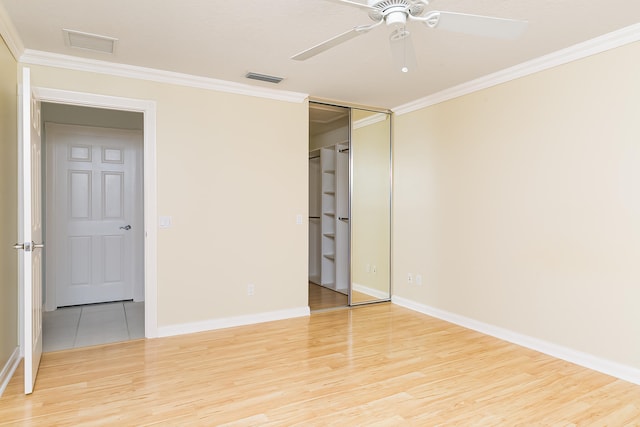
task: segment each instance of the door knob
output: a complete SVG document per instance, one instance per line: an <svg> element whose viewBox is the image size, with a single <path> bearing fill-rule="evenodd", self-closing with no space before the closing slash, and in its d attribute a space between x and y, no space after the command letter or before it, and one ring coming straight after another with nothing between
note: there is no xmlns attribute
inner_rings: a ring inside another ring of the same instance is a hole
<svg viewBox="0 0 640 427"><path fill-rule="evenodd" d="M131 225L128 225L119 227L121 229L126 230L130 230L132 228Z"/></svg>
<svg viewBox="0 0 640 427"><path fill-rule="evenodd" d="M19 243L14 244L12 248L19 250L23 250L26 252L31 252L36 249L41 249L45 247L44 242L40 243L36 243L32 241L31 242Z"/></svg>

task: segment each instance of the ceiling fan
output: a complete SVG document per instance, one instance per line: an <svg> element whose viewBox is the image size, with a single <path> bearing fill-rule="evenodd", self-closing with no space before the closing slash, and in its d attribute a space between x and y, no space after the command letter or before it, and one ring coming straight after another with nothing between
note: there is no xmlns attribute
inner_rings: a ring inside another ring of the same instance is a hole
<svg viewBox="0 0 640 427"><path fill-rule="evenodd" d="M401 62L401 68L403 72L409 71L409 67L415 64L415 53L411 44L410 33L405 26L409 22L417 22L425 24L429 28L457 32L480 36L510 39L515 39L523 33L528 23L524 21L453 12L437 11L433 10L427 11L429 0L367 0L366 4L350 0L329 0L338 3L363 9L367 12L374 23L369 25L360 25L318 44L291 57L291 59L303 61L319 54L360 35L364 34L384 23L391 28L390 41L393 55L397 61Z"/></svg>

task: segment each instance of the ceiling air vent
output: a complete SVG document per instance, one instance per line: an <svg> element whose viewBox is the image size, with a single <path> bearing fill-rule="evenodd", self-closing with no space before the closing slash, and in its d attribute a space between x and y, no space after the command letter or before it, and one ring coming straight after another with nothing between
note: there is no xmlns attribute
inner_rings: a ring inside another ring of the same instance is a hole
<svg viewBox="0 0 640 427"><path fill-rule="evenodd" d="M272 83L278 84L279 83L284 79L280 77L279 77L262 74L252 72L248 72L245 76L246 78L256 80Z"/></svg>
<svg viewBox="0 0 640 427"><path fill-rule="evenodd" d="M115 52L115 46L118 40L118 39L111 37L87 33L67 29L63 29L65 44L70 47L103 53L112 54Z"/></svg>

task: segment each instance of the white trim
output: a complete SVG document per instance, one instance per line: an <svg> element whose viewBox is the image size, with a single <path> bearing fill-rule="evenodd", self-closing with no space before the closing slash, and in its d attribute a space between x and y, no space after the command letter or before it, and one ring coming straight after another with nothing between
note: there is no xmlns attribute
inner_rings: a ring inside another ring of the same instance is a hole
<svg viewBox="0 0 640 427"><path fill-rule="evenodd" d="M0 1L0 35L6 44L16 61L18 60L25 50L23 43L12 21L2 3Z"/></svg>
<svg viewBox="0 0 640 427"><path fill-rule="evenodd" d="M546 341L482 322L450 312L422 304L402 297L394 296L392 302L403 307L488 335L570 362L632 383L640 385L640 369L615 362Z"/></svg>
<svg viewBox="0 0 640 427"><path fill-rule="evenodd" d="M227 328L232 327L249 325L273 321L310 316L310 310L308 306L296 308L255 314L238 316L188 323L159 327L158 332L158 337L165 337Z"/></svg>
<svg viewBox="0 0 640 427"><path fill-rule="evenodd" d="M399 106L392 109L395 114L400 115L405 114L443 102L494 86L590 56L635 42L640 41L640 24L635 24L624 28L535 59L523 63L453 87L417 100Z"/></svg>
<svg viewBox="0 0 640 427"><path fill-rule="evenodd" d="M384 300L388 300L390 297L389 293L375 289L356 283L352 283L352 290L355 291L366 294L375 298Z"/></svg>
<svg viewBox="0 0 640 427"><path fill-rule="evenodd" d="M210 78L149 68L83 58L34 50L25 49L19 60L23 64L38 65L104 74L121 77L151 81L210 90L284 101L298 103L302 103L308 98L308 94L260 87Z"/></svg>
<svg viewBox="0 0 640 427"><path fill-rule="evenodd" d="M34 87L33 91L36 97L42 102L48 102L141 112L144 116L143 146L144 182L144 214L145 240L144 244L145 258L144 266L145 296L145 338L157 338L157 216L157 181L156 172L157 168L156 155L156 101L100 95L38 87Z"/></svg>
<svg viewBox="0 0 640 427"><path fill-rule="evenodd" d="M387 120L390 114L387 113L377 113L362 119L358 120L353 123L352 128L357 129L370 125L383 121Z"/></svg>
<svg viewBox="0 0 640 427"><path fill-rule="evenodd" d="M20 351L20 347L16 347L0 372L0 397L2 396L6 388L18 366L21 359Z"/></svg>

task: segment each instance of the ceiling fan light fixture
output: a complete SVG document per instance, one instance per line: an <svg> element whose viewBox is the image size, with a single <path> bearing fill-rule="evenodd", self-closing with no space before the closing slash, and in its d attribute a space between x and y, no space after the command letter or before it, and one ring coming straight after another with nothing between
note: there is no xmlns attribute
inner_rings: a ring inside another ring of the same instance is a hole
<svg viewBox="0 0 640 427"><path fill-rule="evenodd" d="M400 27L405 25L407 20L407 13L403 10L399 10L397 11L393 11L386 15L385 21L388 26L396 26Z"/></svg>

